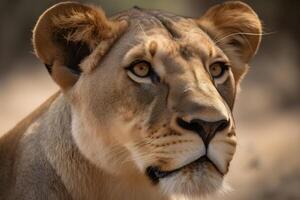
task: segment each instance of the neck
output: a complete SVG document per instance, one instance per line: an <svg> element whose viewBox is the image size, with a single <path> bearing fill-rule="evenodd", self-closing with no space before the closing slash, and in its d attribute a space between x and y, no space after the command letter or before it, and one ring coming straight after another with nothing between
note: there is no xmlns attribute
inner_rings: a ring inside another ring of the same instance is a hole
<svg viewBox="0 0 300 200"><path fill-rule="evenodd" d="M136 180L128 179L108 172L93 164L87 159L82 154L75 142L72 131L72 122L71 107L63 96L59 96L53 103L44 117L43 122L46 122L40 127L47 133L43 135L42 144L47 157L50 163L61 178L64 185L74 199L145 199L163 199L153 187L145 186ZM53 126L49 126L49 124L54 124Z"/></svg>

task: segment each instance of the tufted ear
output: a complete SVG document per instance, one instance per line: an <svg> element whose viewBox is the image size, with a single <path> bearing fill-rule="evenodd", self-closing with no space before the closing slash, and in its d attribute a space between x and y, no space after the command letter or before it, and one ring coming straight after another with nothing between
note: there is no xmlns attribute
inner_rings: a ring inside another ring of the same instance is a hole
<svg viewBox="0 0 300 200"><path fill-rule="evenodd" d="M44 12L40 17L33 31L33 43L36 55L46 66L52 77L59 86L64 90L69 88L76 82L82 71L88 70L80 67L80 63L88 56L91 54L96 47L106 44L107 48L112 45L113 41L123 32L127 25L126 21L112 21L106 18L104 12L100 9L95 7L83 5L79 3L67 2L63 2L55 5Z"/></svg>
<svg viewBox="0 0 300 200"><path fill-rule="evenodd" d="M246 71L249 60L253 57L257 50L261 40L262 28L261 22L256 14L247 4L237 1L229 1L211 8L197 21L202 29L207 32L210 36L215 42L228 56L235 66L234 71L234 75L237 82Z"/></svg>

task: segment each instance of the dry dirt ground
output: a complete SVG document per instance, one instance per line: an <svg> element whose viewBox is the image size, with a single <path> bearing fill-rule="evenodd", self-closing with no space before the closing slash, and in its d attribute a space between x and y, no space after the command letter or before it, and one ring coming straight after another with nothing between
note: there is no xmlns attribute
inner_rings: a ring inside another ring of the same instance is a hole
<svg viewBox="0 0 300 200"><path fill-rule="evenodd" d="M231 165L231 169L226 179L233 189L226 194L217 195L208 199L241 200L300 200L300 140L300 109L291 111L283 111L270 107L268 97L266 100L262 95L263 91L251 93L251 91L258 91L249 84L241 94L236 107L239 143L236 155ZM0 80L0 135L8 130L57 90L57 86L53 83L44 69L33 71L16 71ZM251 116L247 116L247 112L251 110L253 106L260 109L252 110Z"/></svg>

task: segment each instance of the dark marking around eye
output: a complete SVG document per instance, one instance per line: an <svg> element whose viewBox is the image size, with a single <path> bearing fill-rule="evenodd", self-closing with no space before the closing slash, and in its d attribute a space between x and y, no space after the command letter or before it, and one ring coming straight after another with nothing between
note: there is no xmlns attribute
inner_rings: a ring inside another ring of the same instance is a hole
<svg viewBox="0 0 300 200"><path fill-rule="evenodd" d="M236 89L234 85L232 85L231 80L229 77L223 84L218 86L217 89L217 90L231 110L233 109L233 107L235 99L236 93Z"/></svg>
<svg viewBox="0 0 300 200"><path fill-rule="evenodd" d="M157 73L152 70L150 76L151 79L153 83L159 83L160 82L160 78L157 74Z"/></svg>

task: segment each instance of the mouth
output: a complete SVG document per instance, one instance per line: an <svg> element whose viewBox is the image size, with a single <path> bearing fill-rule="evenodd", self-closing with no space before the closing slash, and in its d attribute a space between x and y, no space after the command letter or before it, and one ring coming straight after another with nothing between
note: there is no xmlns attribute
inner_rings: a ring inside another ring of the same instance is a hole
<svg viewBox="0 0 300 200"><path fill-rule="evenodd" d="M217 172L223 176L224 174L220 172L214 163L205 155L188 164L176 169L168 171L163 171L158 168L160 167L155 167L151 166L146 169L146 173L148 177L152 180L153 183L155 183L159 182L159 180L164 178L169 177L175 174L184 168L188 167L195 164L200 164L206 162L210 163L214 167Z"/></svg>

